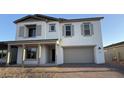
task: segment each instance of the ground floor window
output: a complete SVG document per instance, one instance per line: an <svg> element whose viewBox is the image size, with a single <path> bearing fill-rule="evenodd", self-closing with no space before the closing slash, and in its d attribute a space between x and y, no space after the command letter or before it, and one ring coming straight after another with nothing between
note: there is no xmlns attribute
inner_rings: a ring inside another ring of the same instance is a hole
<svg viewBox="0 0 124 93"><path fill-rule="evenodd" d="M0 50L0 59L5 58L7 55L7 50Z"/></svg>
<svg viewBox="0 0 124 93"><path fill-rule="evenodd" d="M33 47L34 48L29 47L31 48L27 48L26 51L26 59L36 59L37 55L37 48Z"/></svg>
<svg viewBox="0 0 124 93"><path fill-rule="evenodd" d="M3 50L3 57L4 59L7 55L7 50Z"/></svg>
<svg viewBox="0 0 124 93"><path fill-rule="evenodd" d="M2 57L2 50L0 50L0 60Z"/></svg>

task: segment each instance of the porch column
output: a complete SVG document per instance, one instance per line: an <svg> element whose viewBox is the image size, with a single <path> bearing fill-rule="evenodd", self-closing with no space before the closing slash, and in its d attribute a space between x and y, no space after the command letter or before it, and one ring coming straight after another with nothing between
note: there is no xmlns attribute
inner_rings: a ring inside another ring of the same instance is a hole
<svg viewBox="0 0 124 93"><path fill-rule="evenodd" d="M38 48L38 66L40 64L41 52L41 45L39 43Z"/></svg>
<svg viewBox="0 0 124 93"><path fill-rule="evenodd" d="M12 46L8 45L7 56L7 62L8 66L10 62L10 51L11 47Z"/></svg>
<svg viewBox="0 0 124 93"><path fill-rule="evenodd" d="M56 64L63 64L64 62L63 58L64 60L63 53L63 47L59 45L56 44L56 48L55 46L56 52Z"/></svg>
<svg viewBox="0 0 124 93"><path fill-rule="evenodd" d="M24 67L25 56L26 48L25 50L25 45L22 45L22 64Z"/></svg>

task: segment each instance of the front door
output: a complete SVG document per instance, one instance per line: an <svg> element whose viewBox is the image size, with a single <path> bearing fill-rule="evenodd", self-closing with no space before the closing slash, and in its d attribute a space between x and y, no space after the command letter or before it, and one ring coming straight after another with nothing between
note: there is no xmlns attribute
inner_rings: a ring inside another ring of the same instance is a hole
<svg viewBox="0 0 124 93"><path fill-rule="evenodd" d="M52 49L52 62L55 62L55 49Z"/></svg>
<svg viewBox="0 0 124 93"><path fill-rule="evenodd" d="M55 63L55 50L56 49L52 48L50 50L50 58L49 63Z"/></svg>
<svg viewBox="0 0 124 93"><path fill-rule="evenodd" d="M11 59L10 64L17 64L17 56L18 48L16 47L12 47L11 50Z"/></svg>

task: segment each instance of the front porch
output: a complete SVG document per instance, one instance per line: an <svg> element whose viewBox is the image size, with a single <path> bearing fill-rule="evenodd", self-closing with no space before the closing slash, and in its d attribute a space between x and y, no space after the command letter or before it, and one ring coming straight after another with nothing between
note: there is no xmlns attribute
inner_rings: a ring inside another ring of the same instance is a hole
<svg viewBox="0 0 124 93"><path fill-rule="evenodd" d="M57 65L57 40L28 40L26 41L11 41L6 43L8 43L8 47L7 51L8 49L7 56L7 62L6 60L7 65L11 65L15 66L13 65L20 66L28 66L26 65L33 66L53 66Z"/></svg>

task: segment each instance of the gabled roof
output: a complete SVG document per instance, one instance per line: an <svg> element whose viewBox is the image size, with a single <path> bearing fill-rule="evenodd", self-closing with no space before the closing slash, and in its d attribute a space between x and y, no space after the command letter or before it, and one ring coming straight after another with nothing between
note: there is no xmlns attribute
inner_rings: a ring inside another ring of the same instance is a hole
<svg viewBox="0 0 124 93"><path fill-rule="evenodd" d="M28 15L19 19L18 18L15 22L14 20L14 23L18 23L26 20L30 18L37 19L35 20L49 21L53 21L66 22L73 22L86 21L95 21L103 19L105 17L98 17L86 18L72 19L71 19L57 18L44 15L40 14L37 14L33 15Z"/></svg>
<svg viewBox="0 0 124 93"><path fill-rule="evenodd" d="M52 17L40 14L35 14L34 16L47 19L50 20L59 21L59 18Z"/></svg>
<svg viewBox="0 0 124 93"><path fill-rule="evenodd" d="M41 20L45 21L45 19L43 18L31 15L27 15L27 16L21 18L14 21L14 23L18 23L26 20L27 19L32 18L37 20Z"/></svg>
<svg viewBox="0 0 124 93"><path fill-rule="evenodd" d="M109 45L103 48L107 48L116 46L124 44L124 41L121 42L120 42L113 44Z"/></svg>

